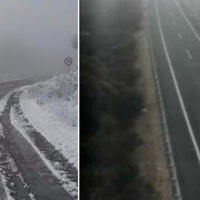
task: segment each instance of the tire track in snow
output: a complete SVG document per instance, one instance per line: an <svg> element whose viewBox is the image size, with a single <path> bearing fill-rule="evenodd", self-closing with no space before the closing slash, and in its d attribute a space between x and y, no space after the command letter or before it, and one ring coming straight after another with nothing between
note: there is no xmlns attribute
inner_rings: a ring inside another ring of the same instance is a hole
<svg viewBox="0 0 200 200"><path fill-rule="evenodd" d="M10 114L11 106L17 103L14 97L15 93L13 93L8 101L7 105L3 114L0 118L1 123L2 123L5 135L6 142L4 146L9 153L13 159L16 165L23 177L26 182L30 187L30 189L34 195L35 199L42 200L53 200L57 199L62 200L70 200L75 199L69 195L64 189L61 185L58 179L54 176L52 174L44 163L40 157L35 151L28 141L21 135L11 123L10 118ZM18 193L14 193L13 196L16 200L21 198L18 190ZM23 199L31 199L30 195Z"/></svg>
<svg viewBox="0 0 200 200"><path fill-rule="evenodd" d="M14 96L14 103L11 112L12 112L12 116L17 116L17 119L14 119L15 122L18 121L18 125L16 126L21 126L20 129L22 128L26 138L38 149L35 151L38 151L42 153L47 161L47 162L50 161L50 171L53 167L52 173L56 172L55 176L61 181L63 186L66 190L68 192L74 196L77 199L78 191L77 185L78 181L78 172L76 168L57 150L55 148L51 143L47 141L45 137L33 128L33 127L25 117L23 112L20 107L19 101L19 97L22 92L21 90L20 92L16 92Z"/></svg>

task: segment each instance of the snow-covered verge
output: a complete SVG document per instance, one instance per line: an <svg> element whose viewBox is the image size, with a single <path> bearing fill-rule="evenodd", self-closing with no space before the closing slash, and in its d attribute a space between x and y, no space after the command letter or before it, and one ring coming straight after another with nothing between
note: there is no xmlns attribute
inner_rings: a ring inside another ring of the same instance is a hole
<svg viewBox="0 0 200 200"><path fill-rule="evenodd" d="M57 177L60 181L64 189L72 196L77 196L78 194L77 183L76 183L72 181L68 178L68 173L60 169L60 165L57 161L57 163L52 162L46 158L46 157L43 152L41 152L39 148L35 145L34 141L28 136L29 128L25 128L26 126L26 124L22 121L24 121L21 115L20 116L12 106L11 111L11 122L14 126L22 135L32 146L37 153L55 177Z"/></svg>
<svg viewBox="0 0 200 200"><path fill-rule="evenodd" d="M73 73L69 75L63 75L56 74L52 79L34 84L26 88L23 88L17 91L22 92L19 98L19 104L22 114L18 113L17 109L11 108L11 122L33 147L35 150L46 164L49 169L61 182L66 191L73 196L77 196L78 194L77 183L71 180L67 171L62 171L62 164L48 159L43 151L41 151L29 136L30 130L29 131L30 126L25 123L31 124L33 130L35 130L45 137L47 141L51 143L55 148L58 151L68 160L69 164L72 164L74 168L78 169L78 73ZM28 119L28 123L24 118Z"/></svg>
<svg viewBox="0 0 200 200"><path fill-rule="evenodd" d="M52 79L45 81L37 83L25 90L23 92L20 97L20 106L25 116L29 121L36 131L40 132L51 144L65 156L74 167L78 168L78 73L72 73L68 75L62 74L56 74Z"/></svg>
<svg viewBox="0 0 200 200"><path fill-rule="evenodd" d="M10 189L6 186L7 182L6 177L2 174L0 174L0 181L3 185L5 192L5 196L6 194L5 200L16 200L11 196L11 192Z"/></svg>
<svg viewBox="0 0 200 200"><path fill-rule="evenodd" d="M13 181L13 177L17 178L22 183L24 188L28 188L29 187L25 182L14 161L10 154L6 151L2 145L0 145L0 185L1 183L0 187L2 187L1 190L4 194L0 194L0 200L2 196L4 198L1 200L14 200L13 195L14 194L17 192L16 189L15 183ZM30 192L29 195L31 194Z"/></svg>

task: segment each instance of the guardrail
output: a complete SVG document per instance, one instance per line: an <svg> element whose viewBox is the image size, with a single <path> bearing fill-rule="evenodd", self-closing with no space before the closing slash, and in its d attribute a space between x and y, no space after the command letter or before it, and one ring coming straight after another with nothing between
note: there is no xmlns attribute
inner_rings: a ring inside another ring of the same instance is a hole
<svg viewBox="0 0 200 200"><path fill-rule="evenodd" d="M149 24L149 22L147 22L148 24L147 29L148 27L148 40L149 48L151 56L152 68L154 78L154 82L156 91L157 98L159 109L160 118L162 131L164 133L162 133L166 156L168 165L169 173L172 185L172 187L174 198L176 200L182 200L182 198L179 183L176 170L173 154L167 125L166 117L164 108L162 96L157 69L156 65L155 60L154 54L152 46L151 35ZM147 17L148 19L149 21L149 17Z"/></svg>

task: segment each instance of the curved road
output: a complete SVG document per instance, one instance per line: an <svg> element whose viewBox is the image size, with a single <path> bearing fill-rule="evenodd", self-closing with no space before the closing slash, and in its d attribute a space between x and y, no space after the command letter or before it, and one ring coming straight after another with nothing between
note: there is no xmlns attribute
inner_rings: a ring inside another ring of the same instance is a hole
<svg viewBox="0 0 200 200"><path fill-rule="evenodd" d="M6 108L4 111L2 116L0 116L0 123L2 124L5 137L0 136L0 163L1 173L3 173L7 180L7 186L10 190L12 195L16 200L21 199L30 200L34 199L43 200L70 200L75 199L67 193L62 186L59 180L55 177L44 163L43 161L30 144L21 134L11 123L10 118L10 113L11 107L15 107L20 114L24 114L18 109L18 99L19 95L17 92L12 94L8 101ZM62 161L66 167L68 162L56 151L52 145L48 143L45 138L41 138L40 133L35 133L35 129L31 129L30 135L36 134L35 141L39 136L38 143L42 149L50 152L54 161L59 161L62 165ZM15 81L10 82L0 83L0 98L1 98L11 91L21 86L36 82L35 80L28 79ZM0 200L6 200L3 193L2 185L0 183ZM66 169L72 172L76 175L76 171L70 166ZM76 177L71 177L71 179L76 181ZM25 122L29 122L26 119ZM69 176L70 179L70 173Z"/></svg>
<svg viewBox="0 0 200 200"><path fill-rule="evenodd" d="M19 87L25 85L32 83L36 82L35 81L30 79L25 79L23 80L18 80L6 82L0 82L0 99L2 99L6 94ZM3 185L1 175L0 178L0 200L7 200L6 197L5 190Z"/></svg>
<svg viewBox="0 0 200 200"><path fill-rule="evenodd" d="M0 82L0 99L2 99L6 94L19 87L25 85L30 84L36 82L36 80L32 79L20 79L22 80L18 80L6 82Z"/></svg>

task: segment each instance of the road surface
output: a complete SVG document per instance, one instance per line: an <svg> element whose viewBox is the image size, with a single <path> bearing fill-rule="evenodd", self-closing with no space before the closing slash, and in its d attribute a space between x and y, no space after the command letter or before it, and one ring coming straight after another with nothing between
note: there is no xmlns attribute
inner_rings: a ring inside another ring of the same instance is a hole
<svg viewBox="0 0 200 200"><path fill-rule="evenodd" d="M148 24L153 53L161 90L164 108L170 140L171 142L180 191L180 199L187 200L200 200L200 134L200 17L197 5L200 3L194 0L150 0L148 8L149 18Z"/></svg>
<svg viewBox="0 0 200 200"><path fill-rule="evenodd" d="M22 115L23 114L19 106L19 96L18 92L14 92L9 99L6 107L4 111L2 116L0 116L0 122L3 127L3 132L5 136L0 135L0 166L1 172L7 180L7 186L11 192L12 196L17 200L19 199L32 200L36 199L43 200L53 200L57 199L62 200L73 200L75 197L70 196L62 186L60 182L51 172L41 158L30 144L12 124L10 118L10 112L13 107L17 110L18 114ZM71 176L70 178L70 173L76 175L77 173L73 167L69 165L66 159L38 132L36 132L33 128L30 130L30 134L33 138L31 140L37 143L38 147L49 159L55 162L59 162L64 165L62 169L68 171L68 178L76 182L77 182L76 176ZM0 83L0 98L1 98L11 91L21 86L33 83L37 80L25 79L27 80L22 80L14 81L10 82ZM0 200L6 200L5 197L4 190L0 182ZM24 123L28 122L28 120L24 118Z"/></svg>

